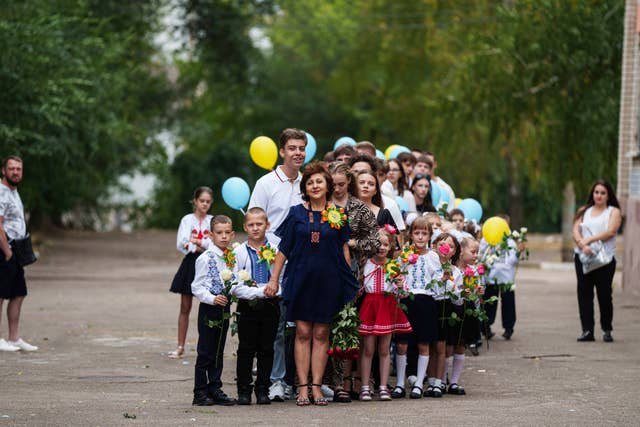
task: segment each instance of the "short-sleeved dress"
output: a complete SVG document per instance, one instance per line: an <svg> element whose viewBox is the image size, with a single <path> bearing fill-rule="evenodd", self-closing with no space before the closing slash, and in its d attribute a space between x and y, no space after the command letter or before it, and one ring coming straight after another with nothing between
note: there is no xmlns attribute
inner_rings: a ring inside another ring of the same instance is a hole
<svg viewBox="0 0 640 427"><path fill-rule="evenodd" d="M276 231L276 235L281 238L279 249L286 257L288 262L283 280L282 295L287 308L286 321L301 320L311 322L330 324L339 310L347 303L353 300L358 289L357 281L344 257L343 246L349 239L350 231L348 223L336 230L326 222L322 222L321 212L309 210L301 204L292 207L284 221Z"/></svg>

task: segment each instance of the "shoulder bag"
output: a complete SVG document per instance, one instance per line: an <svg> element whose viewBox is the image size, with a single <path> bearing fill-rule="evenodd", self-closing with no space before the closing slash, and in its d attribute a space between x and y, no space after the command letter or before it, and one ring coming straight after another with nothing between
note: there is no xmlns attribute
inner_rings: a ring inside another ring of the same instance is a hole
<svg viewBox="0 0 640 427"><path fill-rule="evenodd" d="M27 234L24 238L20 239L15 239L9 242L12 249L14 255L19 265L23 267L31 264L37 261L37 257L34 252L32 246L31 235Z"/></svg>

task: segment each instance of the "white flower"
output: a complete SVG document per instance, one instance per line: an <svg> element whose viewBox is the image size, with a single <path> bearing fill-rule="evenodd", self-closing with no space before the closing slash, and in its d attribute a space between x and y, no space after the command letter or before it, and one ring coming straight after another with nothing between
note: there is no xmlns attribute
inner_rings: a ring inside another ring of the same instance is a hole
<svg viewBox="0 0 640 427"><path fill-rule="evenodd" d="M527 227L522 227L520 230L521 234L526 234L528 231Z"/></svg>
<svg viewBox="0 0 640 427"><path fill-rule="evenodd" d="M224 269L220 274L221 279L224 281L228 281L232 279L233 275L233 273L228 269Z"/></svg>
<svg viewBox="0 0 640 427"><path fill-rule="evenodd" d="M235 250L240 244L237 242L233 242L231 246L233 251L234 250Z"/></svg>
<svg viewBox="0 0 640 427"><path fill-rule="evenodd" d="M247 270L243 269L238 273L238 277L240 281L244 282L252 280L251 279L251 275Z"/></svg>
<svg viewBox="0 0 640 427"><path fill-rule="evenodd" d="M516 287L515 283L514 285L513 283L510 288L510 291L515 291Z"/></svg>
<svg viewBox="0 0 640 427"><path fill-rule="evenodd" d="M490 266L491 265L499 258L495 255L491 255L487 258L487 262Z"/></svg>
<svg viewBox="0 0 640 427"><path fill-rule="evenodd" d="M514 239L518 239L520 237L520 233L518 231L514 231L512 232L512 236Z"/></svg>

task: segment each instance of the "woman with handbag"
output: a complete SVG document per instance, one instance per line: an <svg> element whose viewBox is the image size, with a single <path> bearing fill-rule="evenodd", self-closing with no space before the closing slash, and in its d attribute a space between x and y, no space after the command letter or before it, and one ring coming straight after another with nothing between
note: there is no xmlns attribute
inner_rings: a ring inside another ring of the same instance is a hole
<svg viewBox="0 0 640 427"><path fill-rule="evenodd" d="M596 288L600 312L600 324L604 333L603 341L612 342L613 338L611 334L613 313L612 294L612 283L616 266L615 254L616 246L616 235L621 225L621 213L619 204L612 186L604 180L598 180L592 185L586 205L582 206L577 212L574 218L573 237L577 245L574 258L577 281L577 291L580 317L583 333L578 337L577 342L594 341L594 316L593 303L594 293L592 289Z"/></svg>

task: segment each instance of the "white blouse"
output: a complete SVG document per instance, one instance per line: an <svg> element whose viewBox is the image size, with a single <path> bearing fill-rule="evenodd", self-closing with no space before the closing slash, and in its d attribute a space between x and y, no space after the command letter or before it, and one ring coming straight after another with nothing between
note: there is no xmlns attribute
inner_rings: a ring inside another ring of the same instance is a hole
<svg viewBox="0 0 640 427"><path fill-rule="evenodd" d="M393 292L395 289L395 285L387 280L386 281L385 265L376 264L370 259L366 261L363 271L363 288L366 293L374 293Z"/></svg>
<svg viewBox="0 0 640 427"><path fill-rule="evenodd" d="M604 212L597 216L593 216L592 211L593 207L589 207L585 212L583 216L582 222L580 225L581 229L581 233L584 238L592 236L603 232L608 229L610 217L613 210L613 206L607 206ZM616 245L616 238L615 236L605 241L602 241L605 252L611 258L615 257ZM577 248L576 253L580 251Z"/></svg>
<svg viewBox="0 0 640 427"><path fill-rule="evenodd" d="M190 238L194 237L202 240L202 247L206 249L209 247L210 240L209 236L210 232L210 227L212 216L208 215L202 220L198 219L195 214L191 213L184 216L181 220L177 235L176 244L177 250L185 255L189 253L196 252L197 246L190 242Z"/></svg>

